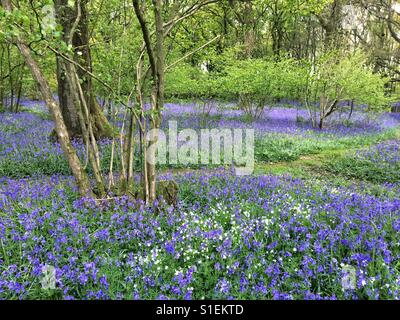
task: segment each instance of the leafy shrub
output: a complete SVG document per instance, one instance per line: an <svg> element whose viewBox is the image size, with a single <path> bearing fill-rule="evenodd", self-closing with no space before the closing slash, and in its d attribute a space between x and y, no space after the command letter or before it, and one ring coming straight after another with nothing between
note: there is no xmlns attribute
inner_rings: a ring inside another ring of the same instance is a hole
<svg viewBox="0 0 400 320"><path fill-rule="evenodd" d="M271 108L272 103L281 98L291 98L295 96L295 92L298 88L297 81L298 80L297 69L292 67L297 64L294 60L288 59L284 59L280 61L268 61L260 59L250 59L233 62L225 69L226 74L223 80L224 85L223 89L230 98L238 100L239 107L247 114L255 119L259 118L264 112L265 108L268 104Z"/></svg>
<svg viewBox="0 0 400 320"><path fill-rule="evenodd" d="M314 126L318 126L322 130L325 120L340 109L340 102L348 100L352 100L360 104L364 104L368 106L368 111L381 111L389 108L389 100L385 95L385 87L388 80L380 75L373 72L371 68L367 66L365 55L359 52L351 55L342 56L336 52L331 52L319 58L316 63L303 63L308 67L299 69L301 90L303 99L305 104L309 110Z"/></svg>

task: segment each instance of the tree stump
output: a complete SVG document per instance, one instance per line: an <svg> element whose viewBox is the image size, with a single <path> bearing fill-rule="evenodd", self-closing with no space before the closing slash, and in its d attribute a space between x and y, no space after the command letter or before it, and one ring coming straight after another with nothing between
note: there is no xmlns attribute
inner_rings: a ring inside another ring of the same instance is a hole
<svg viewBox="0 0 400 320"><path fill-rule="evenodd" d="M170 205L176 206L177 204L178 197L179 187L176 181L172 180L162 180L157 183L157 194L158 196L162 196L165 201Z"/></svg>

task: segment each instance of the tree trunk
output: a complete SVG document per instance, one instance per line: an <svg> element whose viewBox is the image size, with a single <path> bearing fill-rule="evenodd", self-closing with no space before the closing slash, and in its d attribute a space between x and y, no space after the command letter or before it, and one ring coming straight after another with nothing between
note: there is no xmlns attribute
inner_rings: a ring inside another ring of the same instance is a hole
<svg viewBox="0 0 400 320"><path fill-rule="evenodd" d="M3 112L4 110L4 104L3 106L4 100L4 82L3 75L4 53L5 51L2 43L0 46L1 51L0 60L0 112Z"/></svg>
<svg viewBox="0 0 400 320"><path fill-rule="evenodd" d="M342 15L342 4L341 0L335 0L326 7L323 13L317 16L318 19L325 33L324 38L324 47L325 51L328 51L337 49L341 46L343 39L341 31Z"/></svg>
<svg viewBox="0 0 400 320"><path fill-rule="evenodd" d="M71 40L74 52L74 60L80 64L87 71L92 71L92 62L89 41L88 15L87 6L88 0L81 0L79 9L80 11L80 17L78 17L78 7L73 8L68 5L69 0L54 0L55 9L57 21L63 28L63 40L68 43L71 30L74 31ZM69 133L71 137L77 137L82 135L81 128L78 118L75 97L77 96L72 91L66 75L68 71L68 63L63 58L58 56L57 59L57 69L58 95L63 117ZM96 138L105 137L110 137L114 134L112 128L96 100L93 91L93 86L91 77L83 70L78 67L77 71L89 110L91 115L94 134ZM76 30L72 30L76 21L78 21Z"/></svg>
<svg viewBox="0 0 400 320"><path fill-rule="evenodd" d="M82 196L90 195L91 193L90 183L85 171L84 170L74 148L71 143L67 128L64 123L59 105L56 102L52 96L50 88L36 62L32 57L29 49L25 43L18 43L18 47L39 86L43 98L49 108L55 122L55 129L62 148L70 166L78 186L79 191Z"/></svg>
<svg viewBox="0 0 400 320"><path fill-rule="evenodd" d="M400 106L393 106L391 110L393 113L397 113L400 112Z"/></svg>
<svg viewBox="0 0 400 320"><path fill-rule="evenodd" d="M22 39L18 38L14 40L25 61L39 87L43 99L46 103L51 113L55 123L55 131L60 142L61 147L68 162L77 184L79 192L82 196L92 195L90 184L87 174L83 168L75 150L71 143L70 138L61 113L60 107L54 99L48 83L44 76L42 71L36 61L33 57L27 44ZM12 12L11 0L1 0L2 5L6 11Z"/></svg>
<svg viewBox="0 0 400 320"><path fill-rule="evenodd" d="M24 70L25 64L22 64L20 71L20 75L18 81L17 97L14 110L15 113L18 113L20 108L20 103L22 94L22 90L24 77Z"/></svg>
<svg viewBox="0 0 400 320"><path fill-rule="evenodd" d="M150 123L153 134L151 138L154 144L158 142L158 130L161 124L161 111L163 107L164 101L165 65L164 35L164 23L162 15L162 0L153 0L154 12L155 17L156 37L155 55L156 73L153 77L152 107L153 114ZM156 167L155 162L148 164L149 201L152 202L156 199ZM154 148L149 148L153 154L148 155L148 159L155 159L156 157Z"/></svg>
<svg viewBox="0 0 400 320"><path fill-rule="evenodd" d="M350 103L350 112L348 118L349 122L351 118L354 110L354 100L351 100Z"/></svg>
<svg viewBox="0 0 400 320"><path fill-rule="evenodd" d="M320 130L322 130L324 126L324 118L322 117L320 117L319 125L318 126Z"/></svg>
<svg viewBox="0 0 400 320"><path fill-rule="evenodd" d="M278 1L275 1L273 5L273 11L272 28L271 32L272 40L272 45L273 53L276 58L279 58L281 50L283 37L283 26L282 13L279 7L279 5Z"/></svg>
<svg viewBox="0 0 400 320"><path fill-rule="evenodd" d="M251 1L247 1L249 2L245 2L244 6L243 19L243 38L244 50L245 56L248 58L252 58L256 43L255 35L254 26L255 21L254 20L253 5Z"/></svg>
<svg viewBox="0 0 400 320"><path fill-rule="evenodd" d="M144 166L146 186L145 184L146 197L146 201L150 203L154 202L156 198L156 148L147 148L146 145L149 139L155 146L158 142L158 129L161 123L161 112L164 102L165 63L164 34L163 7L162 0L152 0L153 9L155 21L155 31L156 39L154 47L151 42L151 36L141 7L138 0L132 2L142 31L145 46L149 60L152 79L151 105L150 124L151 135L143 143L145 147L144 154L145 161ZM138 76L138 96L142 96L140 81ZM142 116L144 115L144 104L141 100Z"/></svg>
<svg viewBox="0 0 400 320"><path fill-rule="evenodd" d="M7 47L7 52L8 68L10 92L10 99L8 107L9 111L11 111L12 113L14 106L14 88L13 77L12 72L13 74L13 69L11 65L12 58L11 55L11 48L9 44Z"/></svg>
<svg viewBox="0 0 400 320"><path fill-rule="evenodd" d="M325 95L321 95L320 97L319 116L319 120L318 127L321 131L322 130L324 125L324 121L327 115L328 103L328 99Z"/></svg>

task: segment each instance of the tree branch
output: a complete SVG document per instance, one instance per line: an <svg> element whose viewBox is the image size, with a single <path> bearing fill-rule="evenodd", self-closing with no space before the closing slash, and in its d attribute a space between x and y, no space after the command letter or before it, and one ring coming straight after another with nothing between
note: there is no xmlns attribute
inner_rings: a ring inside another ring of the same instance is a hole
<svg viewBox="0 0 400 320"><path fill-rule="evenodd" d="M204 48L215 41L221 37L221 35L217 35L217 36L207 42L201 46L190 52L166 67L165 70L167 70L171 68L180 62L184 60L192 55L197 52Z"/></svg>
<svg viewBox="0 0 400 320"><path fill-rule="evenodd" d="M156 64L154 52L153 48L151 44L151 35L149 32L147 24L144 18L143 13L140 7L139 2L138 0L133 0L133 4L135 12L136 15L140 24L143 35L143 37L147 51L152 71L152 72L155 76L156 72Z"/></svg>

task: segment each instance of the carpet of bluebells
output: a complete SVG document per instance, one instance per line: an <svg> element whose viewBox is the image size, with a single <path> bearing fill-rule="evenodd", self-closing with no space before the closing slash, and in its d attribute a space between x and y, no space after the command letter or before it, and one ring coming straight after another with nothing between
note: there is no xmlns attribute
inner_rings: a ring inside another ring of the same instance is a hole
<svg viewBox="0 0 400 320"><path fill-rule="evenodd" d="M216 106L212 108L205 120L208 126L214 128L254 128L259 135L272 134L286 134L303 136L316 135L326 136L333 135L337 136L354 135L380 132L389 128L395 127L400 124L400 114L386 113L372 115L365 113L361 107L353 114L350 121L348 121L348 113L340 112L332 115L328 120L326 127L324 131L312 128L308 111L297 104L293 102L289 104L277 105L274 107L266 109L259 119L251 121L245 116L241 110L236 110L232 104ZM178 119L179 126L186 128L202 128L203 122L198 120L202 115L202 108L197 104L167 104L164 113L164 124L167 125L168 121Z"/></svg>
<svg viewBox="0 0 400 320"><path fill-rule="evenodd" d="M298 159L302 155L316 153L338 147L345 148L356 145L361 145L372 141L379 142L384 137L393 133L393 128L400 126L400 118L399 114L386 113L369 117L363 111L355 111L351 123L346 122L347 114L336 114L327 124L326 129L322 131L313 129L309 121L299 120L308 118L306 110L298 108L295 103L289 107L282 106L266 110L260 119L250 122L245 120L242 112L234 109L231 105L222 105L211 110L208 116L203 115L199 106L194 104L189 105L167 104L163 116L163 127L168 128L169 120L177 120L179 129L186 128L198 129L205 128L254 128L256 135L256 146L255 153L256 161L263 162L289 161ZM51 141L49 137L53 130L53 124L45 108L44 104L32 101L23 101L23 107L31 112L22 112L17 114L5 113L0 113L0 176L10 176L16 178L21 178L37 175L70 174L70 170L59 145ZM110 141L100 141L100 150L104 161L103 168L108 168L111 153ZM76 140L74 144L81 158L85 158L84 146ZM115 158L115 167L119 166L119 161ZM119 120L116 125L121 125Z"/></svg>
<svg viewBox="0 0 400 320"><path fill-rule="evenodd" d="M64 172L62 166L62 153L58 145L47 139L52 130L52 122L44 117L40 107L35 103L36 113L0 114L0 218L0 299L400 299L400 178L389 179L400 166L400 143L393 139L363 148L347 157L348 162L340 164L342 169L349 163L359 165L358 179L364 174L365 164L376 173L391 172L375 183L384 192L374 193L365 182L339 187L327 183L323 185L285 175L235 176L228 170L211 170L175 175L164 173L164 178L174 178L180 186L179 203L173 208L161 199L151 208L128 197L119 197L105 202L78 198L73 179ZM306 116L305 111L292 108L271 109L253 124L260 136L283 135L317 139L355 140L378 135L399 126L400 116L392 114L380 115L371 120L361 112L356 112L351 126L340 121L340 115L333 119L323 133L313 130L307 122L297 120ZM164 115L166 120L177 119L180 127L200 127L203 117L194 106L168 105ZM236 109L214 109L207 120L210 127L253 127ZM55 269L55 288L43 288L43 272L49 266ZM342 285L351 269L356 283L349 287ZM11 173L24 167L31 168L20 177ZM28 100L24 107L33 107Z"/></svg>
<svg viewBox="0 0 400 320"><path fill-rule="evenodd" d="M201 175L187 174L180 177L181 200L176 208L169 207L161 201L152 209L124 197L101 205L89 199L75 199L71 179L56 177L33 180L18 180L2 179L0 205L0 238L1 244L0 297L7 298L124 299L199 299L203 298L244 299L327 299L400 298L400 199L370 196L352 189L326 188L322 190L315 190L296 178L274 176L237 177L223 171ZM44 265L55 266L57 286L53 291L42 291L40 281ZM342 290L341 281L346 266L354 266L357 277L356 287L352 290Z"/></svg>

